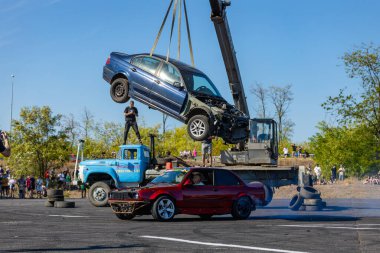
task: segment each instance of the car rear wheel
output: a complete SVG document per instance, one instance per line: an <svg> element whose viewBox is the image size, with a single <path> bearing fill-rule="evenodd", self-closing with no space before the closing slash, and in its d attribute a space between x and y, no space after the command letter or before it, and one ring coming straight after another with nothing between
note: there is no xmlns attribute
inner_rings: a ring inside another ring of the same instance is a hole
<svg viewBox="0 0 380 253"><path fill-rule="evenodd" d="M170 197L166 196L160 196L154 203L152 209L152 215L156 220L161 221L167 221L172 220L176 212L176 207L174 202Z"/></svg>
<svg viewBox="0 0 380 253"><path fill-rule="evenodd" d="M250 216L252 209L252 204L249 198L245 196L244 197L240 197L237 201L234 202L232 209L232 216L236 219L246 219Z"/></svg>
<svg viewBox="0 0 380 253"><path fill-rule="evenodd" d="M121 219L122 220L130 220L134 218L136 216L132 214L118 213L116 213L117 218Z"/></svg>
<svg viewBox="0 0 380 253"><path fill-rule="evenodd" d="M210 128L209 119L207 116L201 115L196 115L192 117L189 119L187 126L188 133L191 138L196 141L202 141L206 139L210 136Z"/></svg>
<svg viewBox="0 0 380 253"><path fill-rule="evenodd" d="M92 204L97 207L103 207L107 205L108 203L108 195L110 191L110 186L103 182L97 182L92 185L89 190L89 194L88 197L91 203Z"/></svg>
<svg viewBox="0 0 380 253"><path fill-rule="evenodd" d="M110 89L110 93L111 97L115 102L120 103L124 103L128 101L129 100L128 91L128 83L127 79L121 78L116 78L112 83Z"/></svg>

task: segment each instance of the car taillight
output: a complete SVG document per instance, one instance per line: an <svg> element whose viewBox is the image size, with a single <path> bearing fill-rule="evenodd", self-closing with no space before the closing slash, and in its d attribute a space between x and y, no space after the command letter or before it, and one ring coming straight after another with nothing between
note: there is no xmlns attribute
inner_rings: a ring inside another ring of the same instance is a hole
<svg viewBox="0 0 380 253"><path fill-rule="evenodd" d="M108 57L106 63L106 65L110 64L110 57Z"/></svg>

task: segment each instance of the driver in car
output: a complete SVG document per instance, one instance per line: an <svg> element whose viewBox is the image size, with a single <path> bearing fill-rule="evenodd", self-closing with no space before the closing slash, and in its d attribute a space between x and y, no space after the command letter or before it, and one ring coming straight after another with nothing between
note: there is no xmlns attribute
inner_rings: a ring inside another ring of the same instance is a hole
<svg viewBox="0 0 380 253"><path fill-rule="evenodd" d="M195 172L193 173L192 174L192 179L193 185L204 185L204 183L202 181L201 174L199 172Z"/></svg>

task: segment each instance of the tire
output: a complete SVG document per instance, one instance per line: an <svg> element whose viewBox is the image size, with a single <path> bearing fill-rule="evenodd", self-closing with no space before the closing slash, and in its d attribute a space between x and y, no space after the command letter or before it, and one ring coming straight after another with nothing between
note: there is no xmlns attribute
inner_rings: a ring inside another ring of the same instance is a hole
<svg viewBox="0 0 380 253"><path fill-rule="evenodd" d="M300 189L300 195L305 199L320 199L321 193L313 187L305 186Z"/></svg>
<svg viewBox="0 0 380 253"><path fill-rule="evenodd" d="M211 219L213 215L203 214L201 215L199 215L202 220L210 220Z"/></svg>
<svg viewBox="0 0 380 253"><path fill-rule="evenodd" d="M245 197L240 197L239 199L235 201L232 207L232 211L231 213L234 219L238 219L240 220L247 219L250 215L252 211L252 203L250 199L248 197L244 196Z"/></svg>
<svg viewBox="0 0 380 253"><path fill-rule="evenodd" d="M292 198L289 204L289 209L291 209L293 211L298 211L303 204L304 200L304 198L299 194L295 194Z"/></svg>
<svg viewBox="0 0 380 253"><path fill-rule="evenodd" d="M108 197L110 190L110 186L103 182L97 182L92 185L89 190L88 198L92 205L96 206L97 207L102 207L107 206L108 202Z"/></svg>
<svg viewBox="0 0 380 253"><path fill-rule="evenodd" d="M47 197L51 197L62 196L64 195L63 190L49 189L47 191Z"/></svg>
<svg viewBox="0 0 380 253"><path fill-rule="evenodd" d="M306 206L306 211L320 211L324 208L320 205L318 206L313 206L315 205L311 206Z"/></svg>
<svg viewBox="0 0 380 253"><path fill-rule="evenodd" d="M128 101L129 99L128 93L129 95L128 88L129 90L128 80L124 78L116 78L112 83L110 89L110 93L112 100L118 103L124 103Z"/></svg>
<svg viewBox="0 0 380 253"><path fill-rule="evenodd" d="M201 115L196 115L192 117L191 117L187 124L187 130L189 135L193 140L198 141L202 141L206 139L210 136L210 128L209 119L207 116Z"/></svg>
<svg viewBox="0 0 380 253"><path fill-rule="evenodd" d="M57 208L74 208L75 206L75 202L67 201L58 201L54 202L54 207Z"/></svg>
<svg viewBox="0 0 380 253"><path fill-rule="evenodd" d="M304 201L304 205L309 206L320 206L318 205L322 206L322 199L305 199Z"/></svg>
<svg viewBox="0 0 380 253"><path fill-rule="evenodd" d="M134 218L136 216L133 214L128 214L120 213L116 213L116 217L122 220L130 220Z"/></svg>
<svg viewBox="0 0 380 253"><path fill-rule="evenodd" d="M305 205L301 205L301 207L297 210L300 211L306 211L306 206Z"/></svg>
<svg viewBox="0 0 380 253"><path fill-rule="evenodd" d="M176 207L174 201L168 196L161 196L153 204L151 213L152 213L153 218L159 221L167 221L172 220L174 216L176 213Z"/></svg>
<svg viewBox="0 0 380 253"><path fill-rule="evenodd" d="M253 181L248 184L260 183L263 184L265 193L265 198L263 202L262 201L261 206L266 206L272 201L273 197L273 192L272 188L258 181Z"/></svg>
<svg viewBox="0 0 380 253"><path fill-rule="evenodd" d="M55 197L48 197L48 201L52 202L59 201L64 201L64 196L57 196Z"/></svg>
<svg viewBox="0 0 380 253"><path fill-rule="evenodd" d="M54 201L45 201L44 206L47 207L54 207Z"/></svg>

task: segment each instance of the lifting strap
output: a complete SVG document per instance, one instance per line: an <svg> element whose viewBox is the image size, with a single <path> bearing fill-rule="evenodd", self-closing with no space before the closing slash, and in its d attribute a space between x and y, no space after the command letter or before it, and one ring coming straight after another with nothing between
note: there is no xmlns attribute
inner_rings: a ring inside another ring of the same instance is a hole
<svg viewBox="0 0 380 253"><path fill-rule="evenodd" d="M153 46L150 53L150 56L152 56L157 45L163 29L167 18L171 8L173 1L174 0L171 0L170 4L168 8L163 21L159 31L157 35Z"/></svg>
<svg viewBox="0 0 380 253"><path fill-rule="evenodd" d="M170 49L175 21L176 17L177 9L178 2L179 3L178 24L178 42L177 57L178 61L180 59L181 39L181 28L182 8L181 6L183 1L184 7L185 17L187 32L188 42L190 53L191 60L193 68L195 66L194 61L193 51L191 39L190 28L189 24L188 19L186 4L186 0L179 0L175 0L174 5L172 17L172 21L170 35L169 44L166 59L167 62L169 59L170 53ZM161 35L163 29L165 25L166 21L174 0L171 0L163 21L161 25L160 29L157 35L153 46L150 53L150 56L152 56L155 50Z"/></svg>

